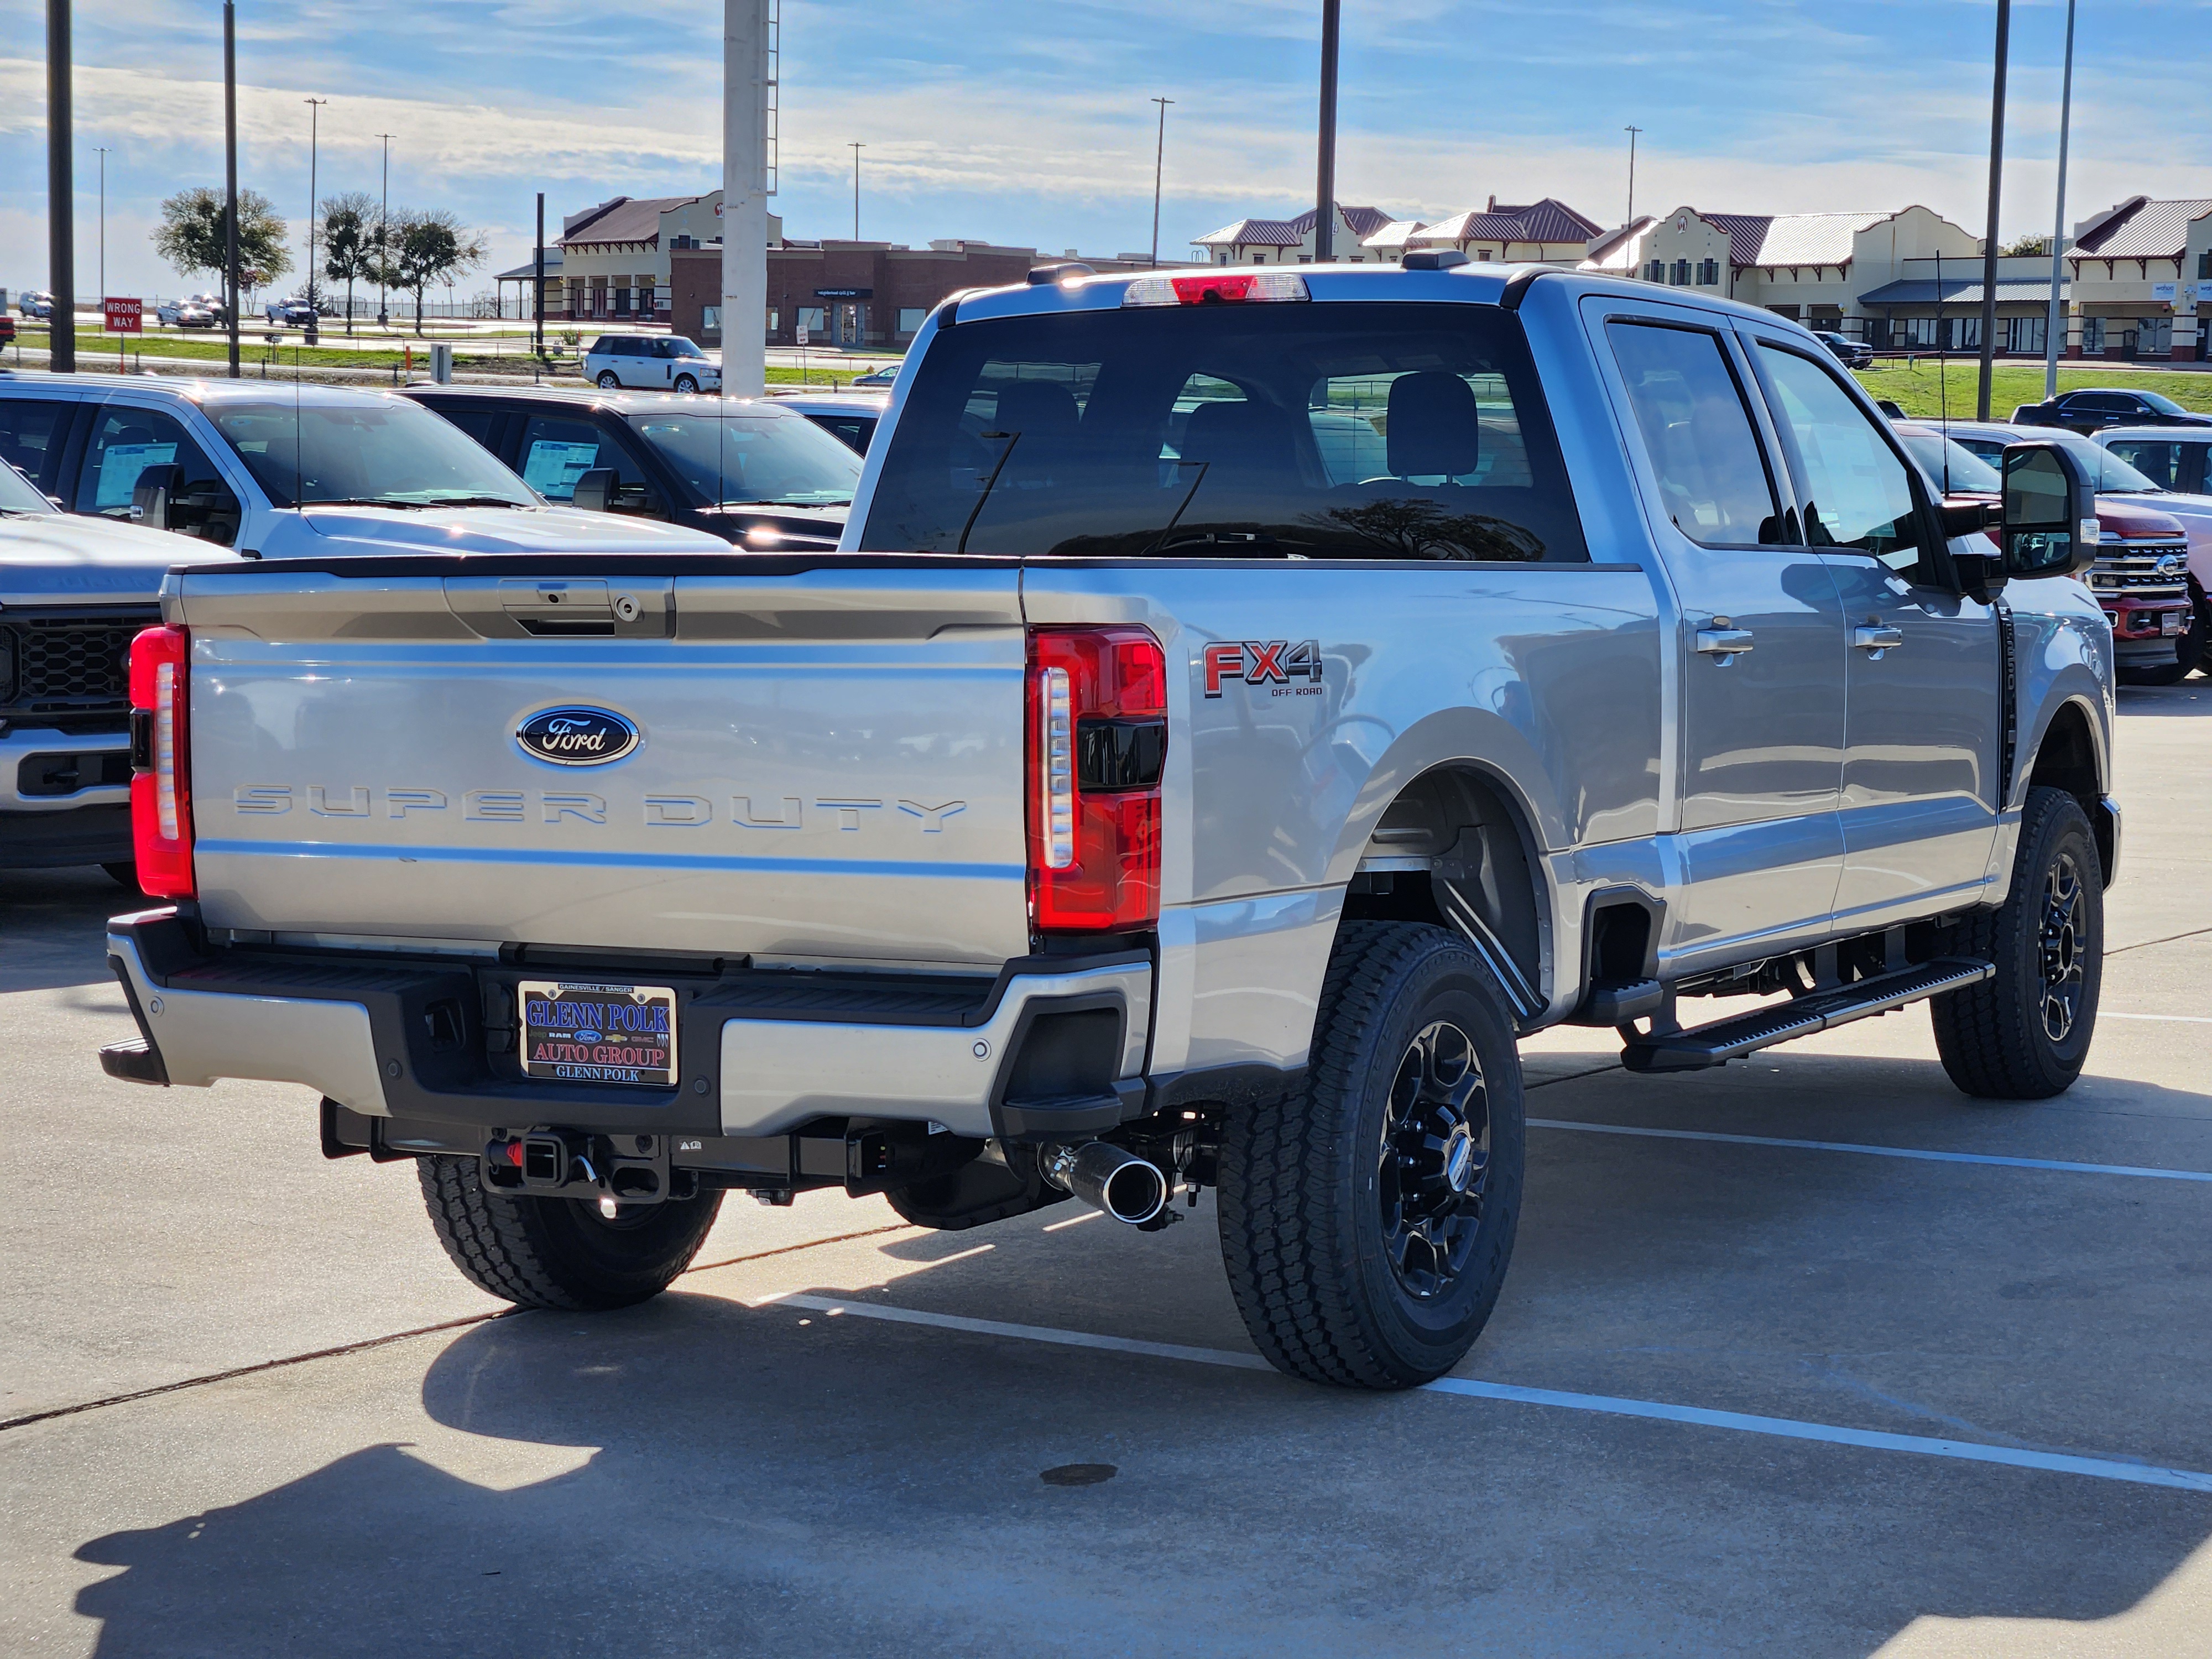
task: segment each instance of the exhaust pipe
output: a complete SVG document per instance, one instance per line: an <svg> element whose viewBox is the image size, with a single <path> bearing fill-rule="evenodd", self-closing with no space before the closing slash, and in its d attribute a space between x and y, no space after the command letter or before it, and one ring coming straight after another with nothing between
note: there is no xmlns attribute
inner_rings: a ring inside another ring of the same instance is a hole
<svg viewBox="0 0 2212 1659"><path fill-rule="evenodd" d="M1119 1221L1135 1226L1154 1219L1165 1206L1170 1194L1167 1178L1157 1166L1131 1152L1103 1141L1094 1140L1077 1146L1049 1145L1039 1149L1038 1164L1042 1174L1054 1185Z"/></svg>

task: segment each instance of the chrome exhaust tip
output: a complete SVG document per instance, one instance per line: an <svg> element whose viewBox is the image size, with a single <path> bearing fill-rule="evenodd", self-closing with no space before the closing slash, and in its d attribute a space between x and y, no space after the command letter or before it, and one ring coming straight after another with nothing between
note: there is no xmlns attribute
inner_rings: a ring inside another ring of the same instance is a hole
<svg viewBox="0 0 2212 1659"><path fill-rule="evenodd" d="M1133 1226L1151 1221L1164 1211L1170 1192L1165 1174L1147 1160L1103 1141L1090 1141L1079 1146L1053 1145L1040 1149L1039 1167L1048 1181L1115 1219Z"/></svg>

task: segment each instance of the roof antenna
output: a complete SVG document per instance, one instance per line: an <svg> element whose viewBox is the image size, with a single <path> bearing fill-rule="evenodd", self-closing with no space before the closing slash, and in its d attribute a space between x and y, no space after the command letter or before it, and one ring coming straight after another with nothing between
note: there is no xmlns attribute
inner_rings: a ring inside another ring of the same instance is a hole
<svg viewBox="0 0 2212 1659"><path fill-rule="evenodd" d="M1936 253L1936 288L1939 381L1939 428L1944 444L1943 489L1947 497L1950 493L1948 418L1948 360L1944 333L1945 323L1942 271L1942 255L1939 245Z"/></svg>

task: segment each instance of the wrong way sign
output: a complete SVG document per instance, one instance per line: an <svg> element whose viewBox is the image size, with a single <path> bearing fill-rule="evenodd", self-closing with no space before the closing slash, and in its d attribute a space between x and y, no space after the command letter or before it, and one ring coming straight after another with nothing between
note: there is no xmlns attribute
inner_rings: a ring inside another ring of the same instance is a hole
<svg viewBox="0 0 2212 1659"><path fill-rule="evenodd" d="M112 333L142 334L143 303L141 298L104 296L102 302L106 331Z"/></svg>

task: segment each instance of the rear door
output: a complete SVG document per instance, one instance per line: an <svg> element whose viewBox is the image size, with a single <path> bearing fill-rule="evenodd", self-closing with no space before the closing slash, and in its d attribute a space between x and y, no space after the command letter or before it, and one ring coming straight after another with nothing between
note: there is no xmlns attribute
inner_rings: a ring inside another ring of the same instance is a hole
<svg viewBox="0 0 2212 1659"><path fill-rule="evenodd" d="M244 568L241 580L183 578L185 621L192 630L191 757L201 913L210 927L305 934L809 960L995 967L1028 950L1023 751L1024 638L1013 561L874 559L865 568L723 574L735 561L702 560L696 574L548 574L520 557L482 560L468 576L447 575L445 561L378 562L378 574L353 576ZM564 709L635 741L598 744L587 764L558 763L524 748L532 721Z"/></svg>
<svg viewBox="0 0 2212 1659"><path fill-rule="evenodd" d="M1844 737L1843 612L1830 568L1790 528L1793 505L1765 432L1739 342L1721 318L1689 307L1630 305L1596 297L1586 302L1601 353L1617 373L1650 519L1676 589L1680 615L1680 828L1687 878L1673 947L1686 958L1741 957L1748 948L1782 949L1825 936L1844 854L1838 815Z"/></svg>
<svg viewBox="0 0 2212 1659"><path fill-rule="evenodd" d="M1832 364L1821 362L1794 337L1754 326L1745 332L1794 483L1802 541L1829 565L1842 603L1847 639L1845 743L1841 809L1845 865L1835 906L1839 930L1869 928L1979 896L1995 836L2002 676L1995 609L1954 592L1943 546L1924 509L1927 496L1893 430L1852 397Z"/></svg>

